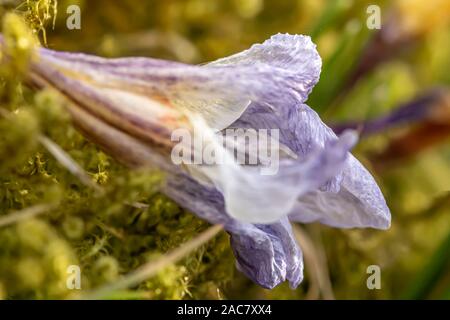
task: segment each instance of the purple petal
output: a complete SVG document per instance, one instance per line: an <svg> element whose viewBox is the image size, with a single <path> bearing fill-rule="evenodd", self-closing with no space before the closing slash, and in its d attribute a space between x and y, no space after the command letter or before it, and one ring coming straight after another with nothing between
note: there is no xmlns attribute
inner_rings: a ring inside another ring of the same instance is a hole
<svg viewBox="0 0 450 320"><path fill-rule="evenodd" d="M239 262L246 258L248 268L241 268L242 272L255 282L266 288L270 288L288 280L293 288L301 281L303 267L301 253L293 237L287 218L273 225L266 225L258 227L251 224L238 222L226 214L223 195L216 189L202 185L188 176L166 158L138 140L102 121L80 108L72 106L71 111L75 124L95 142L126 163L135 166L141 166L150 164L166 172L167 178L162 191L168 196L185 208L190 210L199 217L215 224L222 224L230 234L234 253ZM245 251L251 245L256 251ZM257 239L263 239L262 243Z"/></svg>
<svg viewBox="0 0 450 320"><path fill-rule="evenodd" d="M261 89L267 93L261 92L257 98L251 100L254 102L258 101L270 104L272 102L280 104L288 99L300 103L305 101L319 79L322 62L314 44L309 36L282 34L278 34L273 36L268 40L261 44L255 44L249 49L231 56L217 60L205 66L226 67L230 67L237 70L247 70L253 74L260 73L260 76L267 75L267 79L263 78L259 78Z"/></svg>
<svg viewBox="0 0 450 320"><path fill-rule="evenodd" d="M237 260L238 269L258 284L266 288L272 288L288 279L292 288L296 288L303 278L303 269L302 254L294 238L288 219L284 218L279 222L268 225L255 225L236 221L226 214L224 208L224 200L222 194L216 190L198 184L195 180L183 175L172 176L168 180L164 189L166 194L186 208L193 211L198 216L212 223L221 223L231 236L231 245Z"/></svg>
<svg viewBox="0 0 450 320"><path fill-rule="evenodd" d="M277 221L288 214L292 209L299 197L324 185L341 172L346 160L349 150L355 142L354 134L344 135L340 140L331 141L324 147L316 146L305 158L297 160L287 159L280 162L278 173L274 175L261 175L258 169L244 166L220 165L215 167L201 168L201 171L207 175L224 195L227 213L238 220L253 223L272 223Z"/></svg>
<svg viewBox="0 0 450 320"><path fill-rule="evenodd" d="M278 34L262 44L254 45L250 49L227 58L201 66L195 66L147 58L131 58L107 59L76 53L67 53L41 49L41 64L50 65L64 72L66 76L82 75L84 81L90 80L91 84L105 88L129 91L140 95L165 97L175 105L202 114L209 126L219 130L225 128L243 113L250 101L260 101L264 103L304 102L318 80L321 66L321 59L309 37L297 35L293 36Z"/></svg>
<svg viewBox="0 0 450 320"><path fill-rule="evenodd" d="M290 214L291 221L308 222L318 221L335 227L370 227L384 229L390 227L390 213L380 189L374 179L358 160L350 154L339 173L321 185L318 189L299 196ZM327 143L336 139L334 132L321 121L317 113L304 104L294 105L284 105L275 110L263 105L255 103L250 105L241 118L231 125L235 127L246 128L280 128L280 141L298 155L300 159L308 156L316 146L325 147Z"/></svg>
<svg viewBox="0 0 450 320"><path fill-rule="evenodd" d="M299 198L295 208L290 215L290 220L306 223L317 221L331 226L343 228L351 228L356 227L360 228L369 227L380 229L389 229L391 218L390 213L383 196L373 177L370 174L352 155L347 161L346 165L343 172L343 179L340 186L340 190L336 193L330 192L316 191Z"/></svg>
<svg viewBox="0 0 450 320"><path fill-rule="evenodd" d="M248 50L203 66L193 66L176 63L167 63L160 60L139 58L107 59L79 54L60 53L44 49L41 50L41 60L33 66L33 71L85 108L89 112L136 137L153 143L170 147L168 139L169 132L178 126L189 126L182 115L190 112L199 113L205 122L205 126L198 126L203 133L227 126L242 114L251 101L270 107L277 113L290 105L303 102L319 78L321 59L309 37L284 35L279 34L260 45L254 45ZM345 153L321 151L312 153L299 161L283 160L279 173L273 176L261 176L259 169L234 164L211 167L205 166L190 166L189 171L199 173L196 177L205 176L224 194L227 212L232 216L243 221L255 223L272 223L287 215L299 196L325 185L340 173ZM196 129L195 123L191 120L191 125ZM222 153L226 150L216 150Z"/></svg>

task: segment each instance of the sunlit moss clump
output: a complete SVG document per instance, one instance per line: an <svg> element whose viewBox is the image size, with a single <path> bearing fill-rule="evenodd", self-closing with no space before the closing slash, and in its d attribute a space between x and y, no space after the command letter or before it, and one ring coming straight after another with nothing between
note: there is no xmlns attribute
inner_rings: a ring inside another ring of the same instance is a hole
<svg viewBox="0 0 450 320"><path fill-rule="evenodd" d="M47 25L51 24L51 27L54 28L56 20L57 12L57 7L58 3L57 0L27 0L21 3L21 4L17 9L23 16L28 25L33 32L38 35L40 34L45 44L47 43L47 36L46 29Z"/></svg>

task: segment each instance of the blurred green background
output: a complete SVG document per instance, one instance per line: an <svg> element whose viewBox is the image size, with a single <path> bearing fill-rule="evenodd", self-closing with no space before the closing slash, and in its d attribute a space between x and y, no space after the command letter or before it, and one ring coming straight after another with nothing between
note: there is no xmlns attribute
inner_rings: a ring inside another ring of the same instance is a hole
<svg viewBox="0 0 450 320"><path fill-rule="evenodd" d="M234 261L224 233L178 264L164 270L157 276L130 290L111 293L110 298L153 299L245 298L302 299L332 298L347 299L449 299L450 295L450 102L448 88L450 81L450 2L446 0L400 0L396 1L332 0L147 0L46 1L0 1L0 13L4 31L19 35L18 27L6 24L4 17L7 12L14 12L23 17L45 45L52 49L86 52L104 56L148 56L193 63L203 63L240 51L279 32L311 35L324 61L321 79L307 102L331 125L367 121L386 115L426 94L434 98L432 102L419 105L427 111L412 123L394 124L376 133L365 136L354 153L376 177L392 211L392 228L387 231L335 229L319 225L299 226L299 237L305 256L305 280L296 291L284 284L272 290L261 289L234 269ZM66 298L74 294L65 287L66 269L69 264L81 264L83 290L114 281L143 263L175 247L207 227L206 223L199 220L158 193L159 174L154 172L136 173L124 168L81 137L71 126L57 96L47 91L35 92L23 86L21 74L2 70L1 107L14 113L14 117L0 120L0 219L16 211L44 203L57 203L43 215L0 227L0 298ZM93 179L107 190L105 195L97 196L63 168L36 141L37 133L44 133L53 139L81 165ZM66 29L67 7L76 3L81 9L81 30ZM366 285L368 265L379 265L381 269L381 290L369 290ZM366 9L371 5L379 5L382 30L368 28L366 20L372 16ZM149 207L137 208L123 205L135 201L146 203Z"/></svg>

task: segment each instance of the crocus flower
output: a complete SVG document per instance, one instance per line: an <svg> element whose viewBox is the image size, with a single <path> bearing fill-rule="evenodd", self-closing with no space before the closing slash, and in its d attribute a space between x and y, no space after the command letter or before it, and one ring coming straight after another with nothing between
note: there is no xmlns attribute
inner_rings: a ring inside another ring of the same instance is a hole
<svg viewBox="0 0 450 320"><path fill-rule="evenodd" d="M52 86L72 101L69 110L77 127L90 139L120 160L131 166L152 165L166 172L168 178L162 190L171 198L203 219L215 224L222 224L231 236L231 245L236 257L238 269L263 287L272 288L287 279L294 288L301 282L303 275L302 253L293 236L290 221L307 223L316 221L340 228L367 227L386 229L390 224L390 213L380 190L370 173L348 152L358 139L354 131L346 131L339 137L321 121L318 115L304 103L319 79L321 60L315 46L308 36L278 34L261 44L256 44L246 51L200 66L146 58L107 59L78 53L59 52L46 49L39 49L39 59L31 65L30 81L39 86ZM280 143L269 151L280 153L278 172L271 175L262 175L259 169L264 164L248 165L236 163L227 148L219 142L225 131L231 129L278 129ZM201 133L209 142L213 152L224 156L229 160L222 164L191 164L175 165L169 156L175 144L170 133L179 128Z"/></svg>

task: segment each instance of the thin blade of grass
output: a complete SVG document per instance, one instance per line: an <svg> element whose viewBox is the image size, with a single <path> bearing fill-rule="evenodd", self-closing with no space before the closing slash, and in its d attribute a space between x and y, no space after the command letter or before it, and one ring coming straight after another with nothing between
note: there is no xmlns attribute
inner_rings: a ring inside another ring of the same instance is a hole
<svg viewBox="0 0 450 320"><path fill-rule="evenodd" d="M136 285L146 280L155 275L166 267L179 261L185 257L190 253L204 244L218 234L222 229L222 225L215 225L203 232L193 239L189 241L160 258L149 262L143 265L134 271L125 276L120 280L114 283L105 286L95 290L80 298L82 299L91 300L100 299L116 291L128 288Z"/></svg>
<svg viewBox="0 0 450 320"><path fill-rule="evenodd" d="M312 285L310 290L307 295L307 298L315 300L319 298L320 292L325 300L333 300L335 299L329 275L326 258L322 247L319 248L303 229L299 225L295 224L293 227L294 234L301 248L303 249L306 266L311 275L311 281Z"/></svg>
<svg viewBox="0 0 450 320"><path fill-rule="evenodd" d="M8 226L21 221L24 220L37 216L44 213L49 210L55 205L51 204L40 204L28 208L10 213L4 216L0 217L0 228Z"/></svg>
<svg viewBox="0 0 450 320"><path fill-rule="evenodd" d="M57 144L47 137L43 136L39 136L39 141L55 158L59 163L75 176L85 185L95 190L100 193L103 192L103 189L93 181L79 165Z"/></svg>

